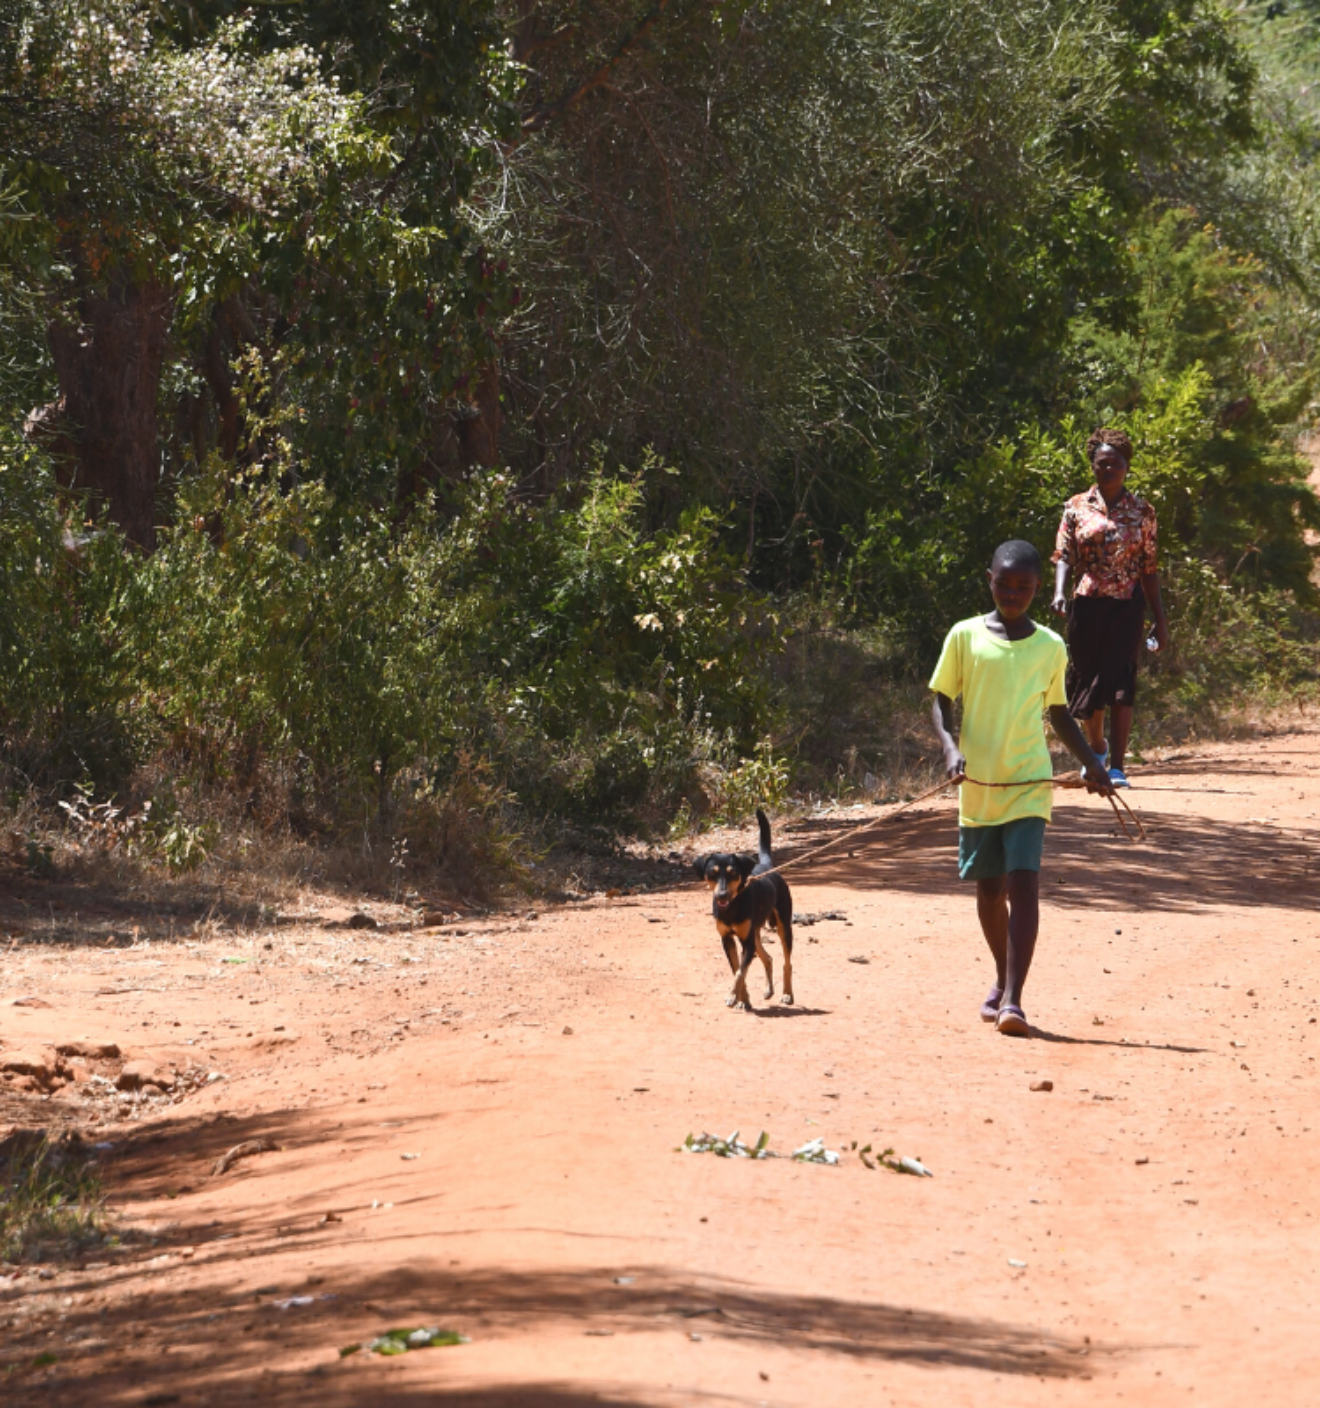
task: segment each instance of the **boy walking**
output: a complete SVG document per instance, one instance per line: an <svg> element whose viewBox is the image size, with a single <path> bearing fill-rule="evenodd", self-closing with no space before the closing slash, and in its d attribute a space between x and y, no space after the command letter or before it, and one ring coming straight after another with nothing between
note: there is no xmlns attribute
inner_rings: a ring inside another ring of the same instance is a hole
<svg viewBox="0 0 1320 1408"><path fill-rule="evenodd" d="M1068 710L1064 682L1067 660L1065 644L1055 632L1034 623L1026 613L1041 581L1041 558L1031 543L1013 539L998 546L987 575L995 607L988 615L960 621L949 632L929 687L936 692L931 717L944 754L947 777L960 786L959 874L976 882L978 918L996 965L996 982L981 1007L981 1017L1006 1035L1030 1035L1021 993L1034 953L1039 924L1039 875L1046 827L1052 810L1051 762L1041 717L1047 709L1054 732L1080 762L1089 792L1112 793L1108 775ZM953 700L963 697L961 741L954 738Z"/></svg>

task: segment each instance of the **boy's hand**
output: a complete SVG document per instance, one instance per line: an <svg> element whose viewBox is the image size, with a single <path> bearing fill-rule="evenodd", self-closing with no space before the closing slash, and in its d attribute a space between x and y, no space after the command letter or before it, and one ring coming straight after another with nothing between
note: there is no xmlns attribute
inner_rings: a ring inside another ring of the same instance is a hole
<svg viewBox="0 0 1320 1408"><path fill-rule="evenodd" d="M1065 705L1051 705L1048 710L1051 723L1056 733L1081 765L1081 777L1089 793L1107 796L1114 795L1115 789L1098 757Z"/></svg>
<svg viewBox="0 0 1320 1408"><path fill-rule="evenodd" d="M966 779L966 759L957 749L946 750L945 758L946 766L946 778L957 785L961 785Z"/></svg>
<svg viewBox="0 0 1320 1408"><path fill-rule="evenodd" d="M1099 758L1092 754L1092 762L1085 765L1081 774L1088 793L1106 796L1114 795L1116 790L1106 771L1101 766Z"/></svg>

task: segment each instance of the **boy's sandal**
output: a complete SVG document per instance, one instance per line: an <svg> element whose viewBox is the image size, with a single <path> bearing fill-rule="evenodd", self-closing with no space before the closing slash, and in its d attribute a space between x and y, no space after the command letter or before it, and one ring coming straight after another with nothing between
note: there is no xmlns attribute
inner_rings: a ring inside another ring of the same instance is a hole
<svg viewBox="0 0 1320 1408"><path fill-rule="evenodd" d="M994 986L989 992L980 1009L980 1016L982 1021L988 1023L996 1023L998 1018L1003 994L1001 988Z"/></svg>
<svg viewBox="0 0 1320 1408"><path fill-rule="evenodd" d="M996 1024L998 1033L1015 1036L1030 1036L1030 1028L1022 1008L1014 1004L1007 1004L1000 1007Z"/></svg>

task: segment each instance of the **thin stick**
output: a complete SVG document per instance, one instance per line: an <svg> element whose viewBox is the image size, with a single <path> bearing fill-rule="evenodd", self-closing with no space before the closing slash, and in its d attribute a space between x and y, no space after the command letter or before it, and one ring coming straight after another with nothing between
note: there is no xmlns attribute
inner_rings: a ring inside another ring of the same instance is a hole
<svg viewBox="0 0 1320 1408"><path fill-rule="evenodd" d="M1144 826L1139 818L1124 798L1118 792L1110 792L1108 798L1124 835L1130 842L1147 840L1147 836ZM1134 838L1129 831L1119 807L1120 802L1137 828L1137 836Z"/></svg>
<svg viewBox="0 0 1320 1408"><path fill-rule="evenodd" d="M1187 788L1160 786L1151 786L1142 782L1139 790L1143 792L1167 792L1182 793L1190 795L1222 795L1255 796L1255 792L1217 788Z"/></svg>
<svg viewBox="0 0 1320 1408"><path fill-rule="evenodd" d="M954 786L952 782L947 779L881 816L873 818L805 853L758 873L765 874L780 872L788 867L800 864L846 840L852 840L863 832L889 820L900 813Z"/></svg>
<svg viewBox="0 0 1320 1408"><path fill-rule="evenodd" d="M803 863L841 843L853 841L864 832L889 820L912 807L958 784L947 779L880 816L873 818L801 855L757 873L762 875L781 872L786 869ZM1134 843L1147 840L1147 833L1140 819L1125 800L1116 793L1111 793L1107 796L1126 839ZM1081 785L1069 775L1016 782L988 783L966 776L964 780L976 786L991 788L1011 788L1047 785L1074 789ZM1130 831L1119 809L1120 802L1136 826L1136 836Z"/></svg>

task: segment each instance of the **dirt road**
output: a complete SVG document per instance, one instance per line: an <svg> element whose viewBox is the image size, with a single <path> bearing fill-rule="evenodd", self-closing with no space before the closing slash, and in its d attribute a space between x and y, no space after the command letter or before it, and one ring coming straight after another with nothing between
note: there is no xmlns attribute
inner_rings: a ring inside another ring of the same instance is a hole
<svg viewBox="0 0 1320 1408"><path fill-rule="evenodd" d="M4 1113L30 1124L75 1122L103 1151L123 1241L118 1249L0 1279L4 1401L16 1404L626 1405L1312 1404L1320 1381L1316 1056L1320 1043L1315 820L1320 808L1320 734L1296 732L1172 755L1133 774L1151 844L1127 846L1099 801L1060 793L1048 848L1042 938L1027 995L1035 1039L1002 1038L976 1018L990 976L967 891L953 877L954 816L948 801L908 814L854 856L791 874L798 912L844 915L798 928L795 1007L726 1008L727 969L696 883L417 932L328 927L349 911L316 894L279 923L172 938L164 915L98 912L92 897L63 892L59 911L35 883L6 897L0 928L27 930L6 954L0 1008L0 1053L87 1038L124 1048L53 1096L6 1094ZM688 1132L739 1132L785 1154L817 1135L843 1156L838 1167L677 1153ZM452 1327L471 1343L390 1357L338 1351L395 1325ZM120 1098L111 1088L120 1064L135 1056L182 1074L174 1096ZM933 1179L866 1168L853 1145L921 1157ZM256 1137L281 1146L212 1174L218 1155ZM828 819L780 838L791 848L839 823Z"/></svg>

